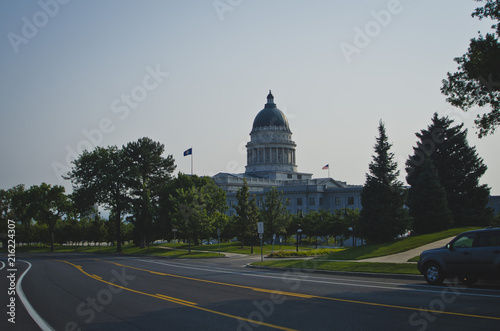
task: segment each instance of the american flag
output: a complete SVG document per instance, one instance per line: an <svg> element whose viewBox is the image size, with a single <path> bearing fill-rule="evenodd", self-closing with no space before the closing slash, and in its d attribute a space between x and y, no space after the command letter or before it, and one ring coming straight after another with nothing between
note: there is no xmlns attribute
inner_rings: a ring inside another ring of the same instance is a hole
<svg viewBox="0 0 500 331"><path fill-rule="evenodd" d="M323 168L322 166L322 170L326 170L329 169L329 164L325 165Z"/></svg>

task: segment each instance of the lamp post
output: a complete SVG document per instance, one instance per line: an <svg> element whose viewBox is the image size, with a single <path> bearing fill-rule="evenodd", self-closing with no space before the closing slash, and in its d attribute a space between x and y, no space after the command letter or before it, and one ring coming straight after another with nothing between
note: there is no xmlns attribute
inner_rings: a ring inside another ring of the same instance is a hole
<svg viewBox="0 0 500 331"><path fill-rule="evenodd" d="M173 227L172 230L174 234L174 256L175 258L176 248L176 232L179 230L175 227Z"/></svg>
<svg viewBox="0 0 500 331"><path fill-rule="evenodd" d="M300 251L298 250L300 238L300 235L302 231L301 226L299 223L297 226L298 227L297 230L297 235L296 248L296 252Z"/></svg>

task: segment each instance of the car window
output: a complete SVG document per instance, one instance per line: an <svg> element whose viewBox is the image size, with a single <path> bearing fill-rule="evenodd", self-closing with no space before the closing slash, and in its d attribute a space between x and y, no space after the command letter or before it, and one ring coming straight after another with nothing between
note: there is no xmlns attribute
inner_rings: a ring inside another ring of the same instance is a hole
<svg viewBox="0 0 500 331"><path fill-rule="evenodd" d="M478 248L479 247L483 247L500 246L500 232L494 231L490 231L486 232L483 232L479 234L479 239L477 243Z"/></svg>
<svg viewBox="0 0 500 331"><path fill-rule="evenodd" d="M475 236L475 233L471 233L473 234L467 234L463 235L456 240L453 244L453 248L471 248L473 244Z"/></svg>

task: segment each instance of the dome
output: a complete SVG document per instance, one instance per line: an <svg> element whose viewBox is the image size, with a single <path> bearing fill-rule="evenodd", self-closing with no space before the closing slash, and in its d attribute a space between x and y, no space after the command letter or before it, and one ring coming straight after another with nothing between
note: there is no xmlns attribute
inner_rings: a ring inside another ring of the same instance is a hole
<svg viewBox="0 0 500 331"><path fill-rule="evenodd" d="M274 102L274 98L270 90L267 98L268 102L265 104L265 108L260 111L254 119L252 131L259 128L264 127L275 127L273 126L281 127L285 130L290 131L288 121L285 115L276 106Z"/></svg>

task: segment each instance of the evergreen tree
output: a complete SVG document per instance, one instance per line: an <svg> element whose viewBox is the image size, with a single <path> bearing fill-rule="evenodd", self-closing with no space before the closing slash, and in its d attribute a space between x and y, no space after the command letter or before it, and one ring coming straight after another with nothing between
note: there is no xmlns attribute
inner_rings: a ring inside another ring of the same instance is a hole
<svg viewBox="0 0 500 331"><path fill-rule="evenodd" d="M437 172L431 159L426 159L422 166L422 170L416 179L414 185L409 189L408 200L408 205L410 209L410 214L413 219L413 229L419 234L436 232L450 228L452 224L452 217L448 207L446 192L440 183Z"/></svg>
<svg viewBox="0 0 500 331"><path fill-rule="evenodd" d="M158 201L161 190L168 182L171 178L172 173L176 168L172 154L165 157L162 156L165 150L164 145L147 137L143 137L134 142L129 143L123 147L123 154L127 167L126 174L131 191L134 216L136 237L135 241L142 249L152 241L153 221L158 214Z"/></svg>
<svg viewBox="0 0 500 331"><path fill-rule="evenodd" d="M431 159L438 175L440 183L446 191L448 206L453 216L454 224L458 226L469 225L487 225L491 219L491 209L487 208L487 204L490 190L486 185L479 185L479 179L486 172L487 168L482 159L478 156L475 148L469 146L467 139L467 130L463 128L463 124L453 126L453 121L446 117L439 117L436 112L432 119L432 124L426 129L415 134L419 139L413 153L406 162L407 180L409 185L414 186L423 168L422 166L427 158Z"/></svg>
<svg viewBox="0 0 500 331"><path fill-rule="evenodd" d="M381 242L391 240L403 232L408 228L410 219L407 210L403 207L407 196L401 182L397 180L399 173L397 170L397 163L393 161L394 154L389 151L392 146L388 141L386 133L384 123L380 121L378 130L379 134L374 148L375 152L373 159L369 166L370 171L366 176L366 181L361 193L361 201L363 208L361 211L358 228L359 233L368 243Z"/></svg>

